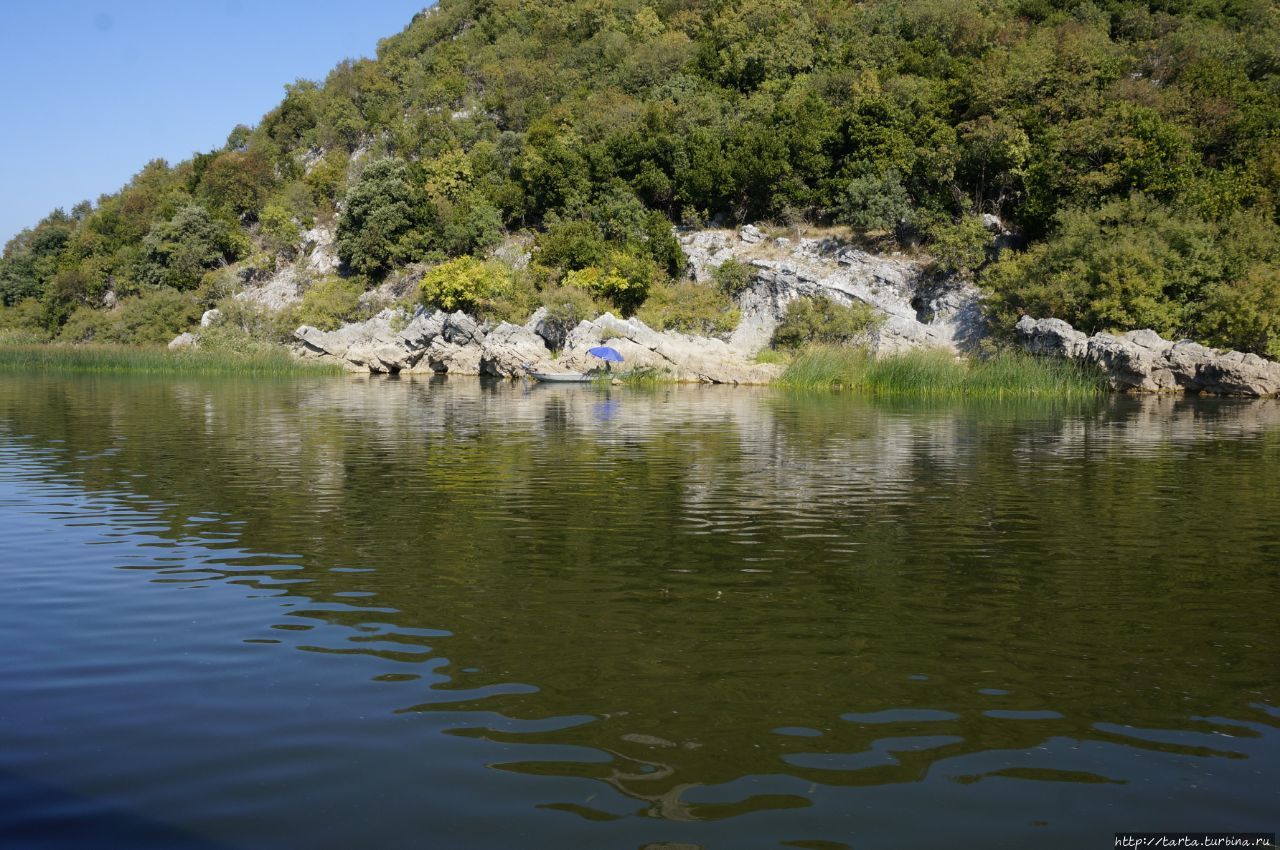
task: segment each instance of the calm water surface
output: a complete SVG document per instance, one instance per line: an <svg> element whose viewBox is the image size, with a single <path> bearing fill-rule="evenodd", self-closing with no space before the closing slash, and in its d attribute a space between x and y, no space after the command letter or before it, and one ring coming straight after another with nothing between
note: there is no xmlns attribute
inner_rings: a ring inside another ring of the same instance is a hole
<svg viewBox="0 0 1280 850"><path fill-rule="evenodd" d="M399 380L236 381L0 376L0 848L703 848L1110 847L1114 830L1276 830L1280 801L1280 404L1114 399L1088 405L925 405L694 387L645 392Z"/></svg>

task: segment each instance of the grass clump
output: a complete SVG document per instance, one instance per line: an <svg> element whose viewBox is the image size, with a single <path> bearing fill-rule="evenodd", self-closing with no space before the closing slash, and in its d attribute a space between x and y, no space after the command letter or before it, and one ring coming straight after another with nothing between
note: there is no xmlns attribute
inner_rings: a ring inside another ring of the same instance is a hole
<svg viewBox="0 0 1280 850"><path fill-rule="evenodd" d="M653 387L673 382L673 377L668 371L650 366L643 366L616 372L604 371L596 373L592 380L599 384L610 384L616 380L626 386L634 388Z"/></svg>
<svg viewBox="0 0 1280 850"><path fill-rule="evenodd" d="M1014 352L999 352L983 359L957 358L944 350L920 350L877 359L858 347L815 346L797 353L777 382L781 386L810 389L842 388L874 395L894 395L928 397L1036 398L1092 396L1102 391L1103 385L1100 377L1073 363L1044 359Z"/></svg>
<svg viewBox="0 0 1280 850"><path fill-rule="evenodd" d="M252 377L343 374L337 365L297 361L285 350L278 348L256 348L248 351L200 350L171 351L163 347L150 346L144 347L110 344L86 344L82 345L22 345L0 346L0 371L55 372L90 374L131 374L188 376L195 375L234 375Z"/></svg>

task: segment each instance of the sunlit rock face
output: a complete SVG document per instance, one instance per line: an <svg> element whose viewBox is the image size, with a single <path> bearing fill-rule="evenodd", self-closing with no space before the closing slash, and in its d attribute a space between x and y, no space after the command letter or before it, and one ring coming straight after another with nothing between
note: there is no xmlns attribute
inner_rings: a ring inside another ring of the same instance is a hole
<svg viewBox="0 0 1280 850"><path fill-rule="evenodd" d="M728 341L732 347L752 353L766 347L791 302L804 297L824 296L844 305L861 302L878 311L882 323L868 342L876 354L890 354L920 347L939 347L961 352L972 348L986 333L979 292L972 284L950 277L928 275L924 261L898 255L869 253L834 237L812 238L767 237L758 226L749 225L736 232L727 230L699 230L680 234L691 274L698 282L710 283L714 269L730 259L752 266L754 274L751 287L737 298L743 320Z"/></svg>

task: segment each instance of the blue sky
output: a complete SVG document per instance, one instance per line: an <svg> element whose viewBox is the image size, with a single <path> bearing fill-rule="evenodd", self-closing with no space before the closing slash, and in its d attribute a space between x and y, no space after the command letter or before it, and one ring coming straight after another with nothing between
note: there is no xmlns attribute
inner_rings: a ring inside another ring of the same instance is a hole
<svg viewBox="0 0 1280 850"><path fill-rule="evenodd" d="M161 156L172 163L223 144L236 123L254 124L283 97L283 86L299 78L320 80L342 58L374 55L378 39L400 32L427 0L103 0L3 0L0 9L0 245L59 205L65 208L119 188L148 161Z"/></svg>

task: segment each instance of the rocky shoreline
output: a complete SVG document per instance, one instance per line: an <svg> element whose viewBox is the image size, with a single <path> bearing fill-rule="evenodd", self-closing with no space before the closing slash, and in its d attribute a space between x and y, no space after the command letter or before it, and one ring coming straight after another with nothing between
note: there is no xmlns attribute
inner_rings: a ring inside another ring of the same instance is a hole
<svg viewBox="0 0 1280 850"><path fill-rule="evenodd" d="M1280 364L1252 354L1213 349L1189 340L1169 341L1150 329L1132 331L1119 335L1100 333L1089 336L1058 319L1035 319L1024 315L1016 325L1015 332L1023 347L1032 354L1066 359L1093 365L1100 369L1113 389L1126 392L1199 394L1253 397L1274 397L1280 394Z"/></svg>
<svg viewBox="0 0 1280 850"><path fill-rule="evenodd" d="M466 314L387 308L368 320L327 332L308 326L298 327L296 352L300 357L333 361L352 371L379 373L420 372L517 377L529 369L552 372L579 371L598 365L585 351L595 345L611 345L626 357L626 369L650 370L669 381L765 385L782 373L780 366L756 362L756 355L766 347L792 300L820 295L841 304L866 303L876 310L881 320L864 342L873 353L884 355L924 347L963 352L985 335L979 292L973 286L952 278L934 278L921 260L867 252L828 236L814 238L771 236L749 224L738 230L691 230L679 234L692 279L709 286L712 271L729 258L752 267L751 286L735 298L742 320L725 339L654 330L635 317L623 319L607 313L567 328L541 307L523 324L488 324ZM281 287L268 280L260 297L250 292L244 297L257 301L278 300Z"/></svg>
<svg viewBox="0 0 1280 850"><path fill-rule="evenodd" d="M668 381L749 385L770 383L783 371L779 365L757 362L793 300L820 295L841 304L865 303L875 309L880 321L862 342L874 356L887 356L921 348L942 349L960 355L974 351L988 333L979 290L964 280L932 274L923 259L872 253L829 235L785 236L749 224L737 230L717 229L687 230L678 233L693 281L711 286L714 268L731 259L751 267L751 284L734 298L742 319L724 339L655 330L635 317L622 319L609 313L570 326L540 307L524 324L489 323L464 313L386 307L371 318L328 331L305 325L296 329L294 353L301 358L336 363L350 371L380 374L421 373L519 378L529 370L545 372L585 371L599 365L586 351L596 345L612 345L627 359L623 370L646 370ZM1216 350L1188 340L1168 341L1151 330L1086 335L1061 320L1022 317L1015 330L1018 343L1033 355L1071 360L1098 368L1114 390L1139 393L1184 393L1254 397L1280 396L1280 364L1252 354ZM278 310L302 297L291 268L236 297ZM334 265L330 233L314 231L305 266L329 269ZM405 278L383 285L401 299L414 281ZM171 347L198 345L198 332L177 337ZM998 222L992 223L993 246L1001 239Z"/></svg>
<svg viewBox="0 0 1280 850"><path fill-rule="evenodd" d="M653 330L637 319L618 319L608 312L591 321L582 321L564 337L542 307L523 326L504 322L490 328L464 313L420 310L411 316L389 309L366 321L327 333L306 325L294 332L300 344L296 352L303 358L333 359L352 371L395 374L420 372L517 378L530 370L542 372L586 371L601 364L586 349L603 344L616 348L626 359L627 370L652 369L658 376L679 382L767 384L782 371L778 365L756 363L721 340Z"/></svg>

